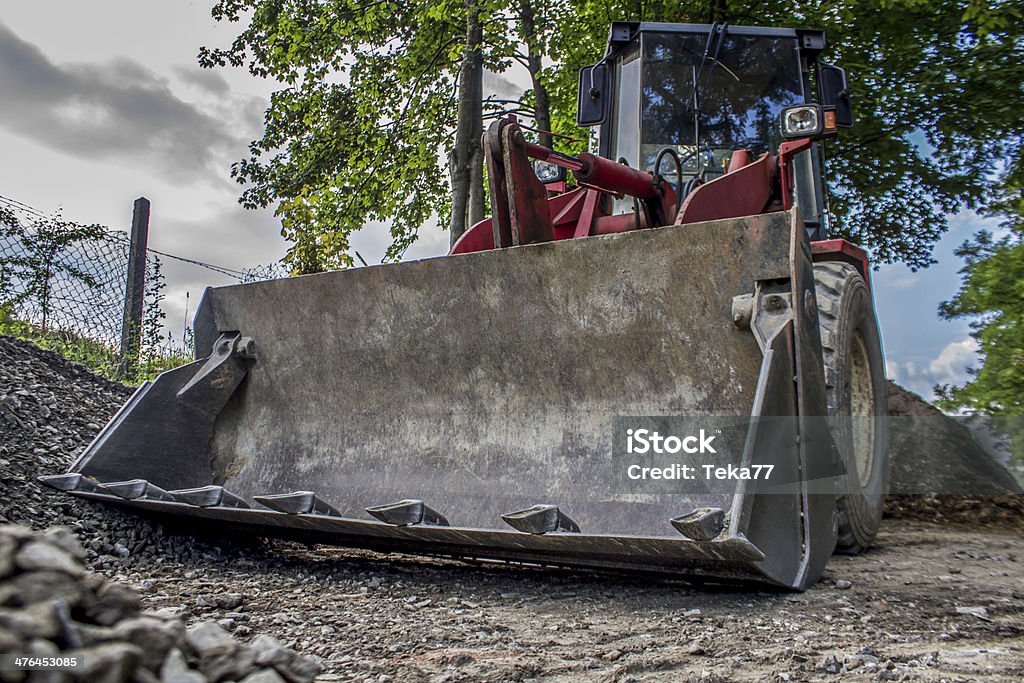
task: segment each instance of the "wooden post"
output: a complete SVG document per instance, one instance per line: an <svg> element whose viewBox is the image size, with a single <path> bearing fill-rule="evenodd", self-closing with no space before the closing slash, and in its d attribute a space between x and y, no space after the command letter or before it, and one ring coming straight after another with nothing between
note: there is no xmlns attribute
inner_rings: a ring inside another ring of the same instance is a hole
<svg viewBox="0 0 1024 683"><path fill-rule="evenodd" d="M150 208L150 201L143 196L134 201L127 272L118 374L123 378L131 378L137 369L141 340L142 321L145 291L145 284Z"/></svg>

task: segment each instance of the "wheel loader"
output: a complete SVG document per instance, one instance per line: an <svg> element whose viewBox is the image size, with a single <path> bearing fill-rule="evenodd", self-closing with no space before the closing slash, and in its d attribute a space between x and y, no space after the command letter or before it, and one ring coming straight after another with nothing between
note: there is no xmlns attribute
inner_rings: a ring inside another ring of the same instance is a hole
<svg viewBox="0 0 1024 683"><path fill-rule="evenodd" d="M854 124L845 73L818 60L826 41L820 30L623 22L612 24L605 56L580 72L578 122L591 142L591 152L568 156L531 142L525 125L510 117L493 121L483 140L492 215L467 230L444 257L207 289L194 321L196 360L142 385L66 473L43 477L48 485L83 498L200 526L342 546L525 564L658 573L695 582L748 583L803 590L818 580L833 552L856 553L870 546L879 524L888 475L885 374L865 251L829 235L822 159L825 140ZM665 446L655 460L634 451L639 443ZM695 434L656 433L681 423Z"/></svg>

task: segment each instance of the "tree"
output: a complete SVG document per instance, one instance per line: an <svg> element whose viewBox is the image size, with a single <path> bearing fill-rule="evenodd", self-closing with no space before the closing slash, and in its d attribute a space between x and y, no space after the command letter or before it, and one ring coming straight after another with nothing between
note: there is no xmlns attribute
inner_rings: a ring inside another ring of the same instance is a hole
<svg viewBox="0 0 1024 683"><path fill-rule="evenodd" d="M442 0L438 2L386 0L324 0L220 0L212 10L217 21L250 22L228 48L199 50L200 65L246 67L254 76L275 79L284 86L272 95L262 138L251 143L248 157L232 166L232 176L246 187L239 201L249 209L277 204L283 235L293 244L285 259L297 274L353 265L348 238L371 220L388 224L393 241L384 259L396 261L415 238L417 229L432 217L449 226L453 239L484 215L482 132L484 107L482 89L484 70L499 71L507 67L508 42L502 5L494 0ZM450 178L446 179L440 159L446 158Z"/></svg>
<svg viewBox="0 0 1024 683"><path fill-rule="evenodd" d="M414 239L416 229L434 215L446 219L451 203L437 155L449 139L448 112L454 110L457 69L461 53L460 39L464 23L462 2L410 3L386 0L308 2L304 0L221 0L212 8L215 20L236 22L248 17L249 24L227 49L200 49L201 66L245 66L254 76L274 79L284 86L272 95L262 138L251 143L248 157L232 166L232 177L247 187L239 200L246 208L268 207L277 201L283 236L293 244L285 259L297 274L353 265L348 237L371 220L388 223L393 241L386 257L396 260Z"/></svg>
<svg viewBox="0 0 1024 683"><path fill-rule="evenodd" d="M848 0L838 3L750 3L725 0L679 4L657 2L641 4L584 0L573 0L575 20L561 22L556 57L562 65L552 89L556 131L566 133L575 125L576 70L600 56L610 20L686 21L823 28L830 46L822 59L847 68L857 121L854 128L844 132L827 150L834 232L872 249L877 262L902 261L915 268L931 264L931 248L947 227L946 215L964 207L981 208L991 192L999 164L1019 143L1024 127L1020 114L1024 84L1023 10L1020 2L991 3L968 0L928 4L913 0Z"/></svg>
<svg viewBox="0 0 1024 683"><path fill-rule="evenodd" d="M978 232L972 240L964 243L955 253L965 260L962 285L954 298L940 305L940 314L947 319L971 317L972 337L978 342L982 363L980 368L971 370L972 379L963 386L936 386L940 407L947 410L984 414L994 418L994 426L1011 438L1011 447L1018 464L1024 466L1024 171L1024 164L1017 163L1005 179L993 207L1004 219L1002 230L1006 233L997 239L987 231Z"/></svg>
<svg viewBox="0 0 1024 683"><path fill-rule="evenodd" d="M95 277L90 273L67 262L61 258L71 246L86 241L106 238L104 227L97 225L83 225L63 220L59 214L34 220L30 226L22 225L10 211L0 210L0 237L20 243L20 248L12 255L0 256L0 301L16 306L26 301L34 301L40 310L42 331L47 332L52 303L52 286L54 279L61 277L79 281L92 289L98 286Z"/></svg>
<svg viewBox="0 0 1024 683"><path fill-rule="evenodd" d="M538 126L579 140L540 139L570 153L585 148L587 135L574 126L577 70L601 57L611 21L638 20L818 27L826 30L830 46L823 58L848 68L858 124L826 149L832 195L831 222L836 233L872 249L878 262L903 261L914 268L929 265L931 248L947 227L946 215L963 207L983 209L1002 161L1022 135L1021 94L1024 90L1023 2L958 0L939 4L908 0L844 0L838 3L755 3L721 0L627 2L606 0L444 0L440 3L357 0L220 0L214 9L215 19L237 21L251 11L249 26L227 50L202 50L202 65L247 65L252 74L279 79L286 87L273 96L263 137L250 146L250 157L233 167L233 177L250 187L242 194L243 205L264 207L278 201L284 236L295 244L287 256L296 273L350 265L348 236L372 219L389 224L394 242L386 257L396 260L414 239L417 227L436 214L451 229L453 239L485 211L478 133L495 108L509 103L533 116ZM501 72L516 60L531 74L532 87L521 102L479 101L482 69ZM448 156L451 187L436 159Z"/></svg>

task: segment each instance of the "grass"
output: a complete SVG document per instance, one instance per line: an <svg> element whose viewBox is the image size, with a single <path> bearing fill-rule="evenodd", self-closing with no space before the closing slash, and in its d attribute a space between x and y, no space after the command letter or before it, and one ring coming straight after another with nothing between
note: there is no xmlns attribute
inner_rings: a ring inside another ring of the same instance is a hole
<svg viewBox="0 0 1024 683"><path fill-rule="evenodd" d="M143 348L137 368L131 376L125 377L119 374L119 350L103 342L86 337L71 331L50 329L46 331L34 324L14 318L8 308L0 306L0 334L28 341L39 347L56 353L66 359L85 367L94 373L111 380L129 384L138 384L151 379L165 371L192 362L192 355L186 352L156 348Z"/></svg>

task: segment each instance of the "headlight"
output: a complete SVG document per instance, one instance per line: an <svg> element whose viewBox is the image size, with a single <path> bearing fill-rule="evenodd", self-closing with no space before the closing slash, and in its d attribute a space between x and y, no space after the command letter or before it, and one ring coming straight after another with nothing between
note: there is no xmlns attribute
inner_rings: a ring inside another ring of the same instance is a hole
<svg viewBox="0 0 1024 683"><path fill-rule="evenodd" d="M549 183L564 180L565 176L564 169L554 164L545 161L534 159L532 163L535 172L539 180L543 183Z"/></svg>
<svg viewBox="0 0 1024 683"><path fill-rule="evenodd" d="M823 133L823 118L820 106L815 104L790 107L782 110L781 117L782 135L787 138L794 138L815 137Z"/></svg>

